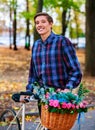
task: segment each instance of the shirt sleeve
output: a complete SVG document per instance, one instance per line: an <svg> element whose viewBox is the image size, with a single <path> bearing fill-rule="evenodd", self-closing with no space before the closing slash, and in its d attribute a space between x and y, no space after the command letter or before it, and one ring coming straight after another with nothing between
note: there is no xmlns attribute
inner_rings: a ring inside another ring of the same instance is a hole
<svg viewBox="0 0 95 130"><path fill-rule="evenodd" d="M72 43L71 42L68 38L65 38L65 40L63 44L62 43L63 55L63 59L66 66L67 72L67 76L68 74L66 84L66 88L70 89L71 87L72 89L77 87L81 81L82 76L81 67L80 69L80 64L76 55L76 53Z"/></svg>
<svg viewBox="0 0 95 130"><path fill-rule="evenodd" d="M33 83L37 81L37 75L35 69L35 67L32 60L32 58L31 56L30 66L28 79L28 83L26 87L26 91L33 91Z"/></svg>

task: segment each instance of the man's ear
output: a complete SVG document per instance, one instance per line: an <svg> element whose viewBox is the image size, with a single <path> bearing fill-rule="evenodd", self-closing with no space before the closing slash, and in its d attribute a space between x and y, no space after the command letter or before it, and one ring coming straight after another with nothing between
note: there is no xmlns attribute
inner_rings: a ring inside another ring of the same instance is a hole
<svg viewBox="0 0 95 130"><path fill-rule="evenodd" d="M52 29L53 24L54 23L50 22L51 28Z"/></svg>

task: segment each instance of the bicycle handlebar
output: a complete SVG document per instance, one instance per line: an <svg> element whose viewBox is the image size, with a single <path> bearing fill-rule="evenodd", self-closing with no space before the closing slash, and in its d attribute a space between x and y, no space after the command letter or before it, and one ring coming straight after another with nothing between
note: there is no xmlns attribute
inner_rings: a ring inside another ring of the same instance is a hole
<svg viewBox="0 0 95 130"><path fill-rule="evenodd" d="M25 91L27 92L20 92L20 95L26 95L30 96L34 95L34 93L29 91Z"/></svg>
<svg viewBox="0 0 95 130"><path fill-rule="evenodd" d="M35 100L38 100L40 98L32 92L28 91L24 92L16 93L12 95L12 99L16 102L20 102L20 97L21 95L28 96L31 98L26 98L24 99L27 103L28 102Z"/></svg>

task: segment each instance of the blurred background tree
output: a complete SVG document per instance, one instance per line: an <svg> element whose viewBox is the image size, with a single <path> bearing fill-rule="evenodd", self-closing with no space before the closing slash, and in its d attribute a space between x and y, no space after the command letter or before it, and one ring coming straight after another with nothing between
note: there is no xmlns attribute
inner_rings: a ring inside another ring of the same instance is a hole
<svg viewBox="0 0 95 130"><path fill-rule="evenodd" d="M43 0L38 0L36 13L42 12L43 8ZM40 37L36 30L35 25L34 27L34 41L40 38Z"/></svg>
<svg viewBox="0 0 95 130"><path fill-rule="evenodd" d="M86 62L85 66L85 70L86 74L93 76L95 76L95 57L94 59L95 55L95 1L93 0L86 0L86 59L85 64Z"/></svg>

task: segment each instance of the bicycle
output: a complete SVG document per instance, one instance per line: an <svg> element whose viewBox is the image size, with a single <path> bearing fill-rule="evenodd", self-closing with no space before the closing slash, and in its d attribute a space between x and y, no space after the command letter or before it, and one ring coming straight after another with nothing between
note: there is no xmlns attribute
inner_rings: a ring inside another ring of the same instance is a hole
<svg viewBox="0 0 95 130"><path fill-rule="evenodd" d="M33 95L29 97L31 98L29 99L25 99L26 102L24 103L22 103L22 105L20 109L19 109L17 113L16 113L14 109L9 108L4 110L5 111L1 114L0 118L0 121L4 123L3 127L0 129L1 130L26 130L25 127L25 107L27 102L30 102L37 101L34 97L34 95ZM40 119L37 123L36 121L34 122L35 126L35 130L46 130L48 129L41 125ZM19 118L21 111L22 113L22 124ZM35 116L35 113L34 114Z"/></svg>
<svg viewBox="0 0 95 130"><path fill-rule="evenodd" d="M3 121L5 124L6 125L1 128L3 129L0 129L1 130L26 130L25 127L25 107L26 103L22 103L22 105L20 109L17 113L13 110L15 109L7 109L2 113L0 117L0 121ZM36 127L30 130L47 130L47 128L46 128L43 126L42 126L40 121L38 121L31 125L32 127L35 123L35 125L34 127ZM26 102L30 102L37 101L34 97L35 96L30 96L30 99L25 99ZM22 125L20 120L19 117L19 116L21 111L22 111ZM88 108L94 108L95 106L91 105L88 105ZM79 128L80 129L81 129L80 126L81 127L79 123ZM35 113L34 114L35 116Z"/></svg>

